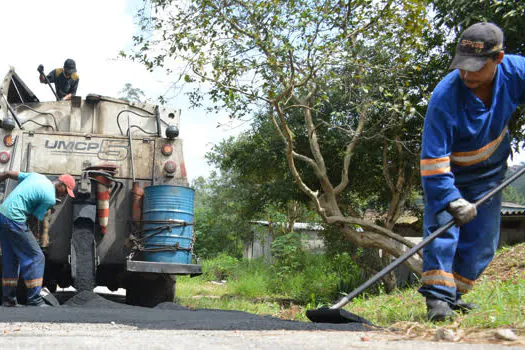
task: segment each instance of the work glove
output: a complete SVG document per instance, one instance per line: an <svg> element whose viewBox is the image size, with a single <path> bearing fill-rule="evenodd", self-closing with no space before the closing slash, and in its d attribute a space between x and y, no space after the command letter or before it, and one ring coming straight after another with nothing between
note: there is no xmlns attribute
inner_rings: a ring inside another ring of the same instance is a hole
<svg viewBox="0 0 525 350"><path fill-rule="evenodd" d="M471 203L463 198L458 199L451 202L447 206L447 211L454 217L454 221L456 225L460 226L464 225L469 222L475 218L477 214L477 210L475 204Z"/></svg>

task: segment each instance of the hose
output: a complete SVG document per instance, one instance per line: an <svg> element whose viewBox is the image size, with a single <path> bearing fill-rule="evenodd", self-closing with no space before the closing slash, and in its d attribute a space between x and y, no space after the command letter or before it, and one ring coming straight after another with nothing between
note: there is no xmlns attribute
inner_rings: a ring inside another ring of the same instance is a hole
<svg viewBox="0 0 525 350"><path fill-rule="evenodd" d="M16 106L18 107L24 107L36 113L44 115L49 115L51 116L53 120L55 125L55 129L53 130L59 131L55 116L51 113L47 112L42 112L35 109L31 107L26 104L20 104ZM27 120L22 123L22 125L28 122L33 120ZM47 125L42 125L37 123L33 121L33 122L41 126L49 126ZM51 127L53 126L48 125Z"/></svg>

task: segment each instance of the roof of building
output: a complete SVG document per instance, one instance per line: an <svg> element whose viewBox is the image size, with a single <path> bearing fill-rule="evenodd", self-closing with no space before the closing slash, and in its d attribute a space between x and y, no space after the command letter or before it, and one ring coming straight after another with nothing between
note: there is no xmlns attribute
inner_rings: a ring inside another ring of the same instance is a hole
<svg viewBox="0 0 525 350"><path fill-rule="evenodd" d="M321 224L301 223L296 222L295 224L294 222L294 231L306 231L304 230L313 231L320 231L324 230L324 228ZM250 221L250 223L255 224L266 226L269 226L270 224L283 226L286 224L282 222L255 221Z"/></svg>
<svg viewBox="0 0 525 350"><path fill-rule="evenodd" d="M525 205L522 205L514 203L508 202L502 202L501 213L502 216L523 215L525 214Z"/></svg>

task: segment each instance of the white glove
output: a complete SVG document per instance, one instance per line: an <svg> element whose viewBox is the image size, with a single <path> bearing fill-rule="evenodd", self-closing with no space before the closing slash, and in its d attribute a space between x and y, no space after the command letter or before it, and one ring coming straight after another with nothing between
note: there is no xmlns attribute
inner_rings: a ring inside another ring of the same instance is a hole
<svg viewBox="0 0 525 350"><path fill-rule="evenodd" d="M469 222L475 218L477 214L477 210L475 205L466 200L462 198L453 201L448 204L447 210L454 218L456 225L460 226L464 225Z"/></svg>

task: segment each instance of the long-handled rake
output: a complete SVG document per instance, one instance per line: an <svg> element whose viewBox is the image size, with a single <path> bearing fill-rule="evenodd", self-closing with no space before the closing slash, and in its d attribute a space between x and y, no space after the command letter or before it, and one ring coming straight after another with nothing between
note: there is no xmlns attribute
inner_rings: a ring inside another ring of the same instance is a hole
<svg viewBox="0 0 525 350"><path fill-rule="evenodd" d="M383 269L356 289L340 299L337 303L330 307L307 310L306 315L312 322L321 323L348 323L355 322L359 323L372 324L371 322L342 308L357 296L408 259L454 225L454 220L450 221L438 229L419 243ZM474 203L478 207L496 194L501 191L525 172L525 166L517 172L500 184L491 190L481 198Z"/></svg>

